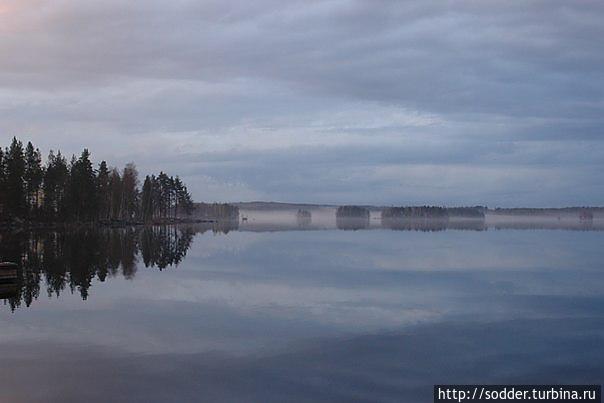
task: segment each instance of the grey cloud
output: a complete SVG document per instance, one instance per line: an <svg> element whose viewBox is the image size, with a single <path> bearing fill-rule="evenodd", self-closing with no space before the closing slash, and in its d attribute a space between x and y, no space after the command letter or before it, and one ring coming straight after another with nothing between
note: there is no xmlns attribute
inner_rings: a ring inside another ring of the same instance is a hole
<svg viewBox="0 0 604 403"><path fill-rule="evenodd" d="M557 204L572 201L567 194L575 194L587 204L603 203L604 189L592 175L603 168L599 158L604 120L604 47L602 43L604 6L597 2L534 1L529 3L479 2L326 0L282 2L276 1L132 1L79 2L64 0L49 4L33 0L29 2L7 1L0 16L0 138L5 144L14 133L35 140L44 148L63 148L68 154L88 145L100 157L121 165L133 157L144 170L159 162L197 183L199 195L218 185L224 198L303 196L309 201L335 198L358 202L364 193L383 194L383 203L398 198L444 200L454 186L480 186L456 190L485 201L495 199L486 183L532 168L535 179L559 175L559 183L540 196L527 197L516 183L500 183L500 193L512 195L505 203ZM376 180L373 170L393 165L416 168L430 184L406 183L404 191L391 193L400 183ZM484 181L459 183L422 166L472 165ZM418 120L400 121L392 110L418 115ZM205 164L187 162L190 155L203 157ZM309 178L322 179L321 186L310 186ZM433 186L430 195L420 189Z"/></svg>
<svg viewBox="0 0 604 403"><path fill-rule="evenodd" d="M255 6L245 6L245 2L207 3L177 2L169 6L162 2L134 2L74 3L65 1L56 6L43 8L39 30L20 32L24 38L3 42L2 70L24 78L16 83L24 86L34 77L54 83L76 82L89 84L98 80L119 81L131 76L139 77L217 80L241 76L281 80L304 90L345 97L401 103L414 107L442 112L458 111L495 112L502 114L549 116L564 113L596 115L601 112L603 47L599 38L604 34L600 21L604 8L597 4L570 8L566 2L538 2L522 6L497 3L458 2L443 6L441 2L339 1L279 3L262 2Z"/></svg>

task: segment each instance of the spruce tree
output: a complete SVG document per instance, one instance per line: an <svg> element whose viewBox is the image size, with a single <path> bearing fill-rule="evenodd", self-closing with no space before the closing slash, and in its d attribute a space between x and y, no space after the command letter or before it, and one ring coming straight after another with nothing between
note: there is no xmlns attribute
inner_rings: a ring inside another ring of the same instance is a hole
<svg viewBox="0 0 604 403"><path fill-rule="evenodd" d="M5 153L0 146L0 189L6 189L6 164ZM5 207L6 191L0 191L0 217L4 217Z"/></svg>
<svg viewBox="0 0 604 403"><path fill-rule="evenodd" d="M99 165L96 183L97 214L97 218L101 220L106 220L110 218L110 203L111 201L109 189L110 189L109 176L109 170L106 161L102 161Z"/></svg>
<svg viewBox="0 0 604 403"><path fill-rule="evenodd" d="M39 195L43 180L43 171L40 151L34 148L31 142L28 142L25 151L25 163L24 182L26 197L28 215L31 216L36 214L40 203L40 199Z"/></svg>
<svg viewBox="0 0 604 403"><path fill-rule="evenodd" d="M6 154L6 178L5 182L6 202L6 211L10 217L24 218L27 210L26 195L24 184L25 163L22 143L14 137L11 144Z"/></svg>

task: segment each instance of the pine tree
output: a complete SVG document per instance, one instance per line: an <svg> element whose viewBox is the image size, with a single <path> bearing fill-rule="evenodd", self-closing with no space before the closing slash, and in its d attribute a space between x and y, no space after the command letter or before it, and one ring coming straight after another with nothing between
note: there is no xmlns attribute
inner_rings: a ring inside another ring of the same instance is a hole
<svg viewBox="0 0 604 403"><path fill-rule="evenodd" d="M110 199L109 210L110 214L109 215L110 219L115 220L122 218L122 204L123 194L122 179L117 169L113 168L109 176L109 191Z"/></svg>
<svg viewBox="0 0 604 403"><path fill-rule="evenodd" d="M35 214L36 214L40 203L40 192L43 180L44 173L42 167L41 154L39 150L34 148L31 142L28 142L25 151L25 164L24 179L28 214L30 217Z"/></svg>
<svg viewBox="0 0 604 403"><path fill-rule="evenodd" d="M138 171L133 163L128 163L124 169L122 177L123 189L123 194L122 201L123 205L121 218L127 220L131 220L137 216L138 206L138 200L139 196L138 191Z"/></svg>
<svg viewBox="0 0 604 403"><path fill-rule="evenodd" d="M154 213L154 201L153 180L150 176L146 176L143 185L141 197L141 217L144 222L149 222L153 219Z"/></svg>
<svg viewBox="0 0 604 403"><path fill-rule="evenodd" d="M168 176L164 172L160 172L160 173L157 179L159 186L158 193L159 207L160 217L167 218L170 205L170 180Z"/></svg>
<svg viewBox="0 0 604 403"><path fill-rule="evenodd" d="M84 149L79 159L72 161L70 173L70 197L72 217L75 221L90 221L96 218L96 208L97 203L96 196L96 177L90 159L90 154L88 150Z"/></svg>
<svg viewBox="0 0 604 403"><path fill-rule="evenodd" d="M47 220L54 221L66 219L68 212L67 193L69 181L69 172L66 160L62 155L60 151L55 155L51 149L49 155L47 165L44 176L43 187L43 208L44 216Z"/></svg>
<svg viewBox="0 0 604 403"><path fill-rule="evenodd" d="M110 191L109 172L106 161L102 161L99 165L98 173L96 180L97 208L97 218L101 220L108 220L110 217L110 206L111 202Z"/></svg>
<svg viewBox="0 0 604 403"><path fill-rule="evenodd" d="M6 178L5 182L6 200L6 210L9 216L14 217L23 218L27 210L26 195L24 183L25 165L23 147L22 143L15 138L13 138L10 148L6 151Z"/></svg>
<svg viewBox="0 0 604 403"><path fill-rule="evenodd" d="M5 153L0 146L0 189L6 189L6 164ZM3 215L5 208L6 192L0 190L0 217L5 216Z"/></svg>

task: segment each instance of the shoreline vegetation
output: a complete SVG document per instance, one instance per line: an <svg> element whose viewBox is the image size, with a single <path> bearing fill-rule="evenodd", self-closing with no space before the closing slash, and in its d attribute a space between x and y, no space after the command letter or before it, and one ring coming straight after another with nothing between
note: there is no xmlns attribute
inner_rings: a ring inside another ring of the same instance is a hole
<svg viewBox="0 0 604 403"><path fill-rule="evenodd" d="M55 228L70 228L94 225L113 227L202 223L239 222L240 210L274 211L296 210L297 220L301 226L308 226L312 221L312 210L319 208L334 208L337 221L344 227L359 228L368 227L372 213L379 214L382 221L387 225L403 220L447 220L451 219L484 220L487 214L494 217L545 217L561 219L572 217L582 221L604 218L604 207L526 208L489 208L485 206L457 207L431 206L373 206L345 205L341 206L267 202L215 203L195 203L183 181L177 176L172 176L163 172L145 176L141 186L135 163L127 163L122 170L107 165L106 161L102 161L96 166L92 163L88 149L84 149L79 157L72 155L70 162L58 151L51 150L44 164L40 150L30 142L25 145L14 137L9 147L0 150L0 229Z"/></svg>
<svg viewBox="0 0 604 403"><path fill-rule="evenodd" d="M486 214L513 215L546 215L575 214L585 211L589 211L593 213L598 213L604 216L604 207L596 206L545 207L517 207L505 208L497 207L493 208L486 206L474 206L460 207L456 206L414 205L393 206L373 205L348 205L326 204L296 203L262 201L253 201L249 202L236 202L232 204L242 210L275 211L310 210L324 208L332 208L336 209L340 208L343 214L345 211L359 208L367 210L371 212L379 212L389 209L412 209L417 212L433 209L444 209L448 211L449 216L466 216L470 215L479 216L481 211Z"/></svg>
<svg viewBox="0 0 604 403"><path fill-rule="evenodd" d="M194 203L187 187L178 176L172 176L163 172L146 176L141 185L135 163L129 163L121 170L107 165L106 161L101 161L95 168L88 149L84 149L78 158L74 154L69 161L59 152L51 151L43 164L41 151L30 142L25 145L14 137L9 147L0 150L0 228L50 228L95 225L109 226L154 225L213 222L238 219L238 208L229 204L211 203Z"/></svg>
<svg viewBox="0 0 604 403"><path fill-rule="evenodd" d="M443 219L454 218L477 219L485 219L486 215L499 216L526 217L553 217L560 218L573 216L583 220L591 220L598 216L604 218L604 207L574 207L552 208L498 208L492 209L485 206L457 207L433 206L428 205L417 206L384 207L347 205L337 207L336 212L336 218L356 218L369 219L371 212L374 211L379 212L381 220L412 219Z"/></svg>

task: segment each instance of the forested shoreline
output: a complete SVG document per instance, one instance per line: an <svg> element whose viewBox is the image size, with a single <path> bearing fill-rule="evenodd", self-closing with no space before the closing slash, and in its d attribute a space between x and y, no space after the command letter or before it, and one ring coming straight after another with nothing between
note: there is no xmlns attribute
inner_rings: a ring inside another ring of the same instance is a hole
<svg viewBox="0 0 604 403"><path fill-rule="evenodd" d="M157 175L146 175L141 188L135 163L128 163L121 171L102 160L95 168L88 149L84 149L78 158L74 154L69 161L60 151L50 151L44 164L41 152L29 141L26 146L14 137L10 146L0 150L0 225L92 223L104 224L169 222L176 220L179 215L190 213L194 207L192 198L186 186L178 176L170 176L162 171Z"/></svg>

